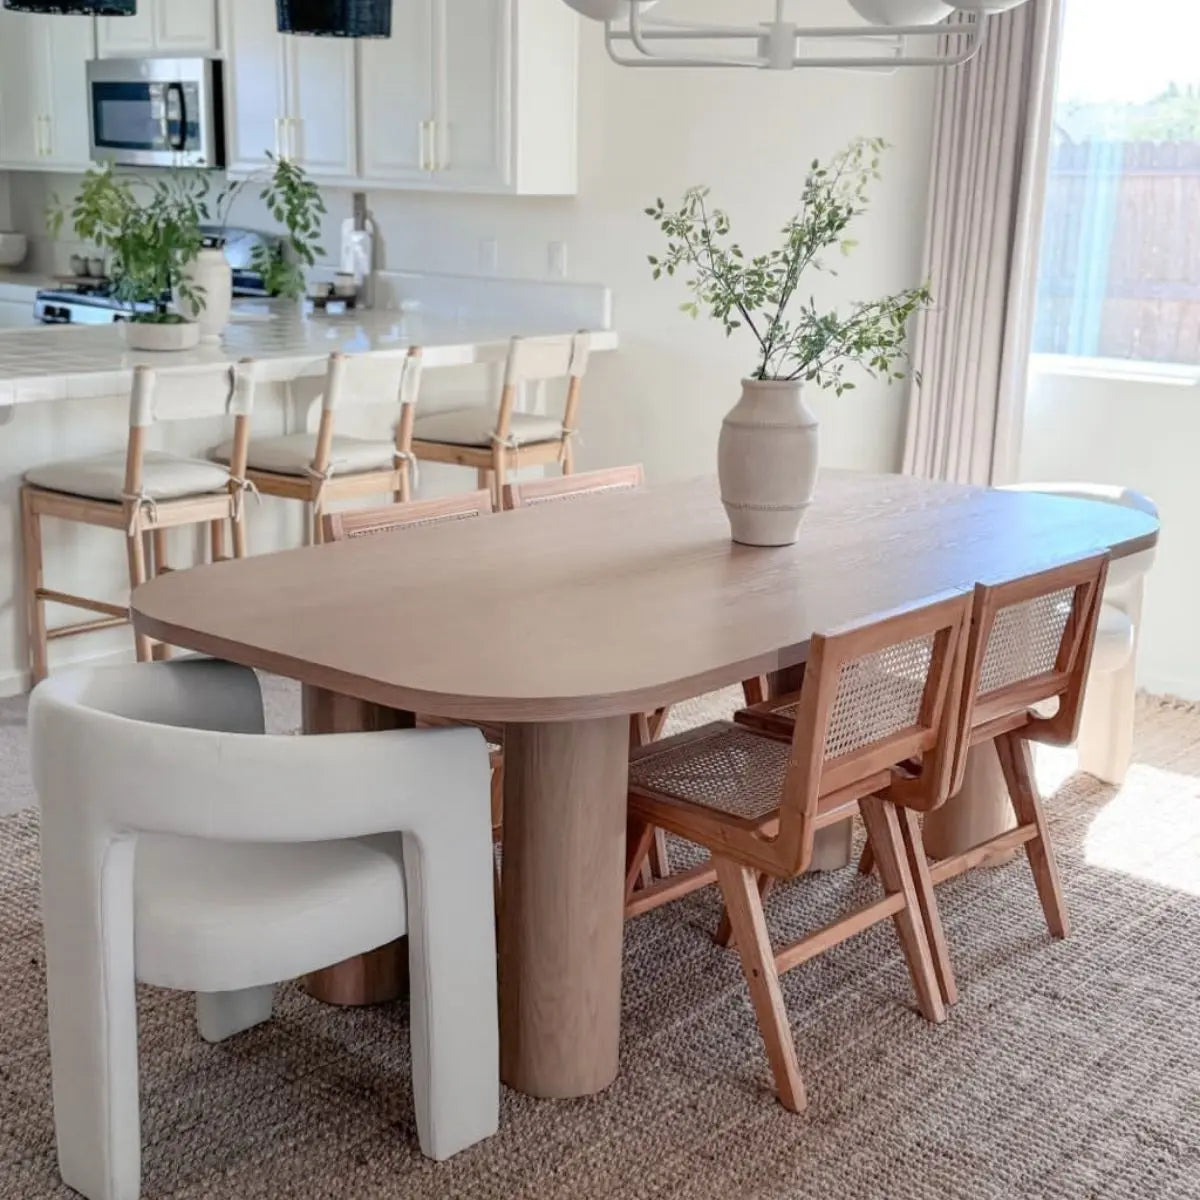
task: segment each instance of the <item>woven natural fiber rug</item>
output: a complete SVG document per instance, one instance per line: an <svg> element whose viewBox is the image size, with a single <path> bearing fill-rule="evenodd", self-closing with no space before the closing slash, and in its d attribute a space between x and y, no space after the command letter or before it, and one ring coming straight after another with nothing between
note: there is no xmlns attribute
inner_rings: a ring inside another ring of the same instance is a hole
<svg viewBox="0 0 1200 1200"><path fill-rule="evenodd" d="M1075 928L1069 943L1050 943L1024 860L953 883L940 893L963 996L943 1027L918 1018L893 931L882 926L786 976L783 986L811 1099L810 1112L797 1118L777 1106L736 957L711 943L718 902L707 892L632 922L626 931L621 1076L603 1096L548 1104L505 1091L500 1135L444 1165L425 1161L416 1150L410 1087L406 1003L365 1011L333 1010L286 986L272 1022L218 1047L206 1046L193 1031L191 997L146 988L139 992L145 1198L515 1198L779 1196L865 1200L1010 1200L1017 1197L1195 1200L1200 1183L1200 709L1148 701L1140 709L1137 762L1120 794L1070 770L1069 755L1039 761ZM36 817L28 812L0 818L0 1197L11 1200L66 1196L55 1170L38 903ZM781 937L808 927L873 886L849 871L799 882L772 895L767 916ZM683 716L708 715L712 702Z"/></svg>

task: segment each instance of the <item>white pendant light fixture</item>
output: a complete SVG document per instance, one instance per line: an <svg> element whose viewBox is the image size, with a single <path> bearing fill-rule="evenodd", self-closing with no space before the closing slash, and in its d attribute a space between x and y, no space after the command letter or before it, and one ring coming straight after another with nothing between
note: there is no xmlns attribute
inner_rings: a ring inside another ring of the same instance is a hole
<svg viewBox="0 0 1200 1200"><path fill-rule="evenodd" d="M1019 6L1027 0L848 0L850 6L870 23L863 25L805 27L787 19L787 0L774 0L774 18L751 25L719 24L645 15L656 0L564 0L573 10L604 24L607 52L617 64L633 67L725 67L782 70L808 67L879 70L960 65L975 56L983 44L988 16Z"/></svg>

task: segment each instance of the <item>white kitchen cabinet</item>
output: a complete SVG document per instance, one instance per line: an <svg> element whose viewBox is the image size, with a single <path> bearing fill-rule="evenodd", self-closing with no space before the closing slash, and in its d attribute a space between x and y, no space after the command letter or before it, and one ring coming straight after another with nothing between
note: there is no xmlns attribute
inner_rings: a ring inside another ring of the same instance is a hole
<svg viewBox="0 0 1200 1200"><path fill-rule="evenodd" d="M95 23L92 17L39 15L0 10L0 168L29 170L80 171L89 165L86 62L95 55Z"/></svg>
<svg viewBox="0 0 1200 1200"><path fill-rule="evenodd" d="M99 18L97 22L98 53L100 57L125 57L156 54L173 54L182 56L214 53L219 49L217 29L216 0L138 0L137 11L131 16Z"/></svg>
<svg viewBox="0 0 1200 1200"><path fill-rule="evenodd" d="M393 0L393 38L360 43L359 93L361 176L366 185L521 194L572 194L577 189L577 91L578 17L560 0Z"/></svg>
<svg viewBox="0 0 1200 1200"><path fill-rule="evenodd" d="M228 169L232 175L254 173L265 165L267 152L287 155L304 167L314 180L352 183L358 175L356 103L356 52L351 39L300 37L277 33L275 6L270 0L221 0L221 23L226 63Z"/></svg>

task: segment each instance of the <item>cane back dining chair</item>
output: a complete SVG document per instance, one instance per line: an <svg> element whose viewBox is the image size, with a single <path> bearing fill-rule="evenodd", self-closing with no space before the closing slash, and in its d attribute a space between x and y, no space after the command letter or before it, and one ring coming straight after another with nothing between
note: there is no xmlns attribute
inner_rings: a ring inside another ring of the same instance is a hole
<svg viewBox="0 0 1200 1200"><path fill-rule="evenodd" d="M412 433L423 359L419 347L400 351L350 355L335 351L328 359L317 431L251 439L247 455L247 476L259 493L305 503L306 527L314 543L323 538L323 515L329 503L390 494L397 502L411 499L413 484ZM354 437L337 432L338 419L352 403L362 407L379 405L399 408L391 440ZM228 461L233 447L227 442L212 453L216 461Z"/></svg>
<svg viewBox="0 0 1200 1200"><path fill-rule="evenodd" d="M207 526L214 561L224 557L224 523L231 526L234 557L245 556L245 466L254 393L254 365L248 361L237 364L163 371L140 365L134 369L129 414L129 432L125 451L44 465L27 471L21 491L24 571L32 681L36 683L48 674L48 642L129 623L128 605L45 587L42 520L50 518L113 529L124 534L130 589L168 569L166 530L184 526ZM147 448L154 426L217 415L232 416L233 434L227 466ZM98 614L95 619L48 629L46 604L54 603ZM166 651L141 634L135 636L136 655L142 662Z"/></svg>
<svg viewBox="0 0 1200 1200"><path fill-rule="evenodd" d="M490 491L478 491L449 497L399 503L372 509L346 510L325 514L323 521L324 540L329 543L356 539L391 532L439 525L493 515ZM503 792L503 727L493 723L459 721L424 715L417 717L417 726L429 728L465 725L481 729L488 743L491 767L491 794L493 835L498 841L501 831Z"/></svg>
<svg viewBox="0 0 1200 1200"><path fill-rule="evenodd" d="M806 1100L778 976L881 920L893 919L924 1017L939 1023L946 1015L921 914L921 899L905 853L899 797L919 798L932 809L947 796L952 779L959 731L959 697L971 596L956 594L875 621L812 638L798 716L789 743L729 722L715 723L653 744L635 753L630 768L629 810L633 821L660 827L710 850L782 1105L793 1111L803 1110ZM777 952L771 945L759 889L760 872L783 880L802 874L810 860L815 832L850 816L860 811L879 852L884 897ZM921 754L919 771L900 774L898 766Z"/></svg>
<svg viewBox="0 0 1200 1200"><path fill-rule="evenodd" d="M943 860L929 864L914 821L906 820L904 830L911 870L930 884L921 894L932 896L932 888L981 864L985 859L1024 846L1048 927L1055 939L1069 936L1069 919L1045 816L1032 768L1029 741L1068 746L1077 735L1108 566L1108 555L1097 555L999 585L977 584L960 701L964 731L954 769L952 796L962 788L969 749L994 739L1017 826ZM791 695L736 713L735 721L777 737L788 737L797 718L799 698ZM937 903L923 904L923 914L945 1002L956 1003L957 990ZM859 869L868 874L875 867L878 848L870 838Z"/></svg>
<svg viewBox="0 0 1200 1200"><path fill-rule="evenodd" d="M419 460L476 468L478 486L491 489L494 507L499 510L509 469L559 464L564 475L574 473L574 447L583 378L587 370L591 340L586 332L568 336L515 338L509 344L498 410L479 405L431 413L417 418L413 428L412 454ZM515 405L524 386L562 378L568 381L562 417L518 411Z"/></svg>
<svg viewBox="0 0 1200 1200"><path fill-rule="evenodd" d="M497 987L492 893L485 867L489 852L486 752L477 730L399 731L300 738L264 735L261 694L252 670L197 658L180 662L70 671L37 688L30 707L31 761L41 810L42 886L53 1103L60 1172L65 1183L91 1200L137 1200L141 1178L136 982L195 993L199 1036L217 1042L270 1019L274 985L408 936L413 1102L421 1150L443 1159L496 1132L499 1107Z"/></svg>

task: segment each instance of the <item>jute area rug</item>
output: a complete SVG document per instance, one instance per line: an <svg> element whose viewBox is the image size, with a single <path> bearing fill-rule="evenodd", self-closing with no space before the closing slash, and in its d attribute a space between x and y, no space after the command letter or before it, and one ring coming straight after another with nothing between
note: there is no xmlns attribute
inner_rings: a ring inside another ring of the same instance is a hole
<svg viewBox="0 0 1200 1200"><path fill-rule="evenodd" d="M626 931L621 1076L605 1094L588 1100L547 1104L505 1091L500 1135L444 1165L427 1162L417 1153L410 1088L406 1001L367 1011L330 1010L287 985L272 1023L215 1048L194 1033L191 997L147 988L139 993L145 1198L374 1198L783 1197L909 1200L1060 1198L1195 1200L1200 1186L1200 710L1149 700L1140 709L1136 765L1119 793L1072 771L1069 753L1039 760L1075 929L1069 943L1049 941L1024 860L953 883L940 894L963 997L943 1027L932 1027L917 1016L893 931L882 926L784 977L784 991L812 1104L805 1116L789 1116L773 1100L766 1063L735 956L712 945L718 902L710 891L632 922ZM55 1169L38 900L36 815L24 812L0 818L0 1198L17 1200L67 1196ZM778 937L795 936L873 887L848 871L798 882L773 894L767 916ZM6 787L27 789L16 721L5 720ZM720 697L691 707L680 719L699 720L727 702Z"/></svg>

